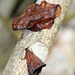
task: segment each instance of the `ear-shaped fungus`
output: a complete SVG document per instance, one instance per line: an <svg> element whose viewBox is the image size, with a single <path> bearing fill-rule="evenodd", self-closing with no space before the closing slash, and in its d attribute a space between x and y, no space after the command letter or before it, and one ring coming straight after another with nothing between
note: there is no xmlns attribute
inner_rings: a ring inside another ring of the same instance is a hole
<svg viewBox="0 0 75 75"><path fill-rule="evenodd" d="M40 4L42 8L47 10L47 12L48 10L51 16L52 17L56 18L57 16L58 18L61 12L61 8L59 4L52 4L45 2L47 1L42 1L41 4Z"/></svg>
<svg viewBox="0 0 75 75"><path fill-rule="evenodd" d="M45 64L32 52L27 48L25 49L26 53L25 58L23 58L27 60L27 64L29 75L37 75L41 72L42 68L43 67L47 65Z"/></svg>
<svg viewBox="0 0 75 75"><path fill-rule="evenodd" d="M44 29L49 29L52 25L54 22L54 18L51 18L50 16L50 18L42 20L34 25L32 28L27 28L32 31L36 31Z"/></svg>
<svg viewBox="0 0 75 75"><path fill-rule="evenodd" d="M32 31L36 31L44 29L47 29L48 27L48 29L53 25L54 21L55 18L59 16L61 12L61 8L60 5L56 4L52 4L45 2L47 1L42 1L41 4L33 4L28 7L23 13L21 16L14 19L12 26L14 30L25 29L27 29Z"/></svg>

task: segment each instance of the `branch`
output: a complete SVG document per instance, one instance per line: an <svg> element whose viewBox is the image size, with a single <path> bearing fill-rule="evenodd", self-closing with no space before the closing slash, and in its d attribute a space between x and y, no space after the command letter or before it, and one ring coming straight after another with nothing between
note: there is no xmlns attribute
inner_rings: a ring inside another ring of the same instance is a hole
<svg viewBox="0 0 75 75"><path fill-rule="evenodd" d="M50 52L50 49L57 34L60 28L66 14L69 8L72 1L73 0L46 0L47 2L56 4L60 4L62 9L61 14L58 18L55 19L55 23L53 25L51 29L45 29L41 31L36 32L32 32L27 30L24 31L20 39L15 47L15 49L14 49L12 54L3 72L3 75L28 75L28 71L26 62L26 58L25 60L21 60L25 57L25 51L24 49L28 47L29 47L30 50L39 58L44 62L45 62L49 52ZM43 0L38 0L37 3L39 3Z"/></svg>

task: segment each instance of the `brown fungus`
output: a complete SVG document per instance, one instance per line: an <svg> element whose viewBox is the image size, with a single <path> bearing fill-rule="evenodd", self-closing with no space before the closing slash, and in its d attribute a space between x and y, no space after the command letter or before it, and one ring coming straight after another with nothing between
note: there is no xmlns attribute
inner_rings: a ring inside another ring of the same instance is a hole
<svg viewBox="0 0 75 75"><path fill-rule="evenodd" d="M57 16L58 18L61 12L61 8L59 4L52 4L45 2L47 1L42 1L41 4L40 4L42 8L47 10L47 12L48 10L51 16L52 17L56 18Z"/></svg>
<svg viewBox="0 0 75 75"><path fill-rule="evenodd" d="M61 12L61 8L60 5L56 4L52 4L45 2L47 1L42 1L41 4L33 4L27 7L26 9L20 17L15 18L12 24L13 29L16 30L23 29L27 29L33 31L38 31L43 29L47 29L51 28L52 24L53 26L54 20L55 18L59 16Z"/></svg>
<svg viewBox="0 0 75 75"><path fill-rule="evenodd" d="M48 29L51 28L51 27L54 22L54 18L50 18L42 20L41 21L35 24L32 28L27 28L32 31L36 31L44 29Z"/></svg>
<svg viewBox="0 0 75 75"><path fill-rule="evenodd" d="M43 67L47 65L45 64L32 52L27 48L25 49L26 53L25 58L23 58L27 60L27 64L29 75L37 75L41 72L42 68Z"/></svg>

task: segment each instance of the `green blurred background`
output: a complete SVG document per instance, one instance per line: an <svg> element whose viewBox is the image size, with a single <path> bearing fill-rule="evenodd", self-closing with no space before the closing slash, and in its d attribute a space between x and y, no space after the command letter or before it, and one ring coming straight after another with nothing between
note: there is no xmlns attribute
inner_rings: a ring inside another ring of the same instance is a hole
<svg viewBox="0 0 75 75"><path fill-rule="evenodd" d="M45 74L50 75L75 75L74 73L75 69L74 71L75 67L75 0L72 3L72 4L66 16L65 15L65 19L62 26L60 30L52 47L51 51L47 60L48 66L43 71L41 74L42 75L47 75ZM14 18L15 17L20 15L24 11L27 6L31 4L36 2L36 0L0 0L0 75L1 75L3 69L5 66L15 46L21 35L22 31L22 30L17 31L13 31L12 28L12 22ZM62 67L63 65L61 64L64 64L64 67ZM56 65L54 66L51 65ZM54 70L55 69L57 70Z"/></svg>

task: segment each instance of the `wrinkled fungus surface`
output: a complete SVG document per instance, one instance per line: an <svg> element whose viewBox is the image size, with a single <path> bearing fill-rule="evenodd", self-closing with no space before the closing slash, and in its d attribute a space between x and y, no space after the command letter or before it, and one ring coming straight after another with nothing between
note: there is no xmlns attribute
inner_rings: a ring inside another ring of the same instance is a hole
<svg viewBox="0 0 75 75"><path fill-rule="evenodd" d="M42 1L41 4L33 4L27 7L25 11L24 10L23 14L18 17L17 17L14 19L12 24L13 30L26 29L33 31L38 31L44 29L50 29L54 22L54 20L57 16L58 18L61 12L61 8L60 5L56 4L52 4L45 2L47 1Z"/></svg>
<svg viewBox="0 0 75 75"><path fill-rule="evenodd" d="M43 67L47 65L45 64L32 52L27 48L25 49L26 53L25 58L23 58L27 60L27 64L29 75L37 75L41 72L42 68Z"/></svg>

